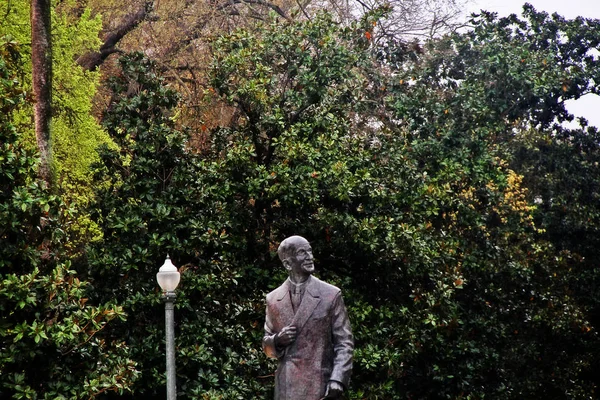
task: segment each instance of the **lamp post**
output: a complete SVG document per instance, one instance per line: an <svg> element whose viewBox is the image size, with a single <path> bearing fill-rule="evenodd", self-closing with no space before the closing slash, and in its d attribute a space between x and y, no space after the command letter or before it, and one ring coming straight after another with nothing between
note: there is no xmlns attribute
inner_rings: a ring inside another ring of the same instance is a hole
<svg viewBox="0 0 600 400"><path fill-rule="evenodd" d="M167 391L167 400L176 400L176 384L175 361L174 338L174 302L176 297L175 292L180 280L180 274L167 255L165 262L160 268L157 274L157 281L163 292L163 299L165 303L166 346Z"/></svg>

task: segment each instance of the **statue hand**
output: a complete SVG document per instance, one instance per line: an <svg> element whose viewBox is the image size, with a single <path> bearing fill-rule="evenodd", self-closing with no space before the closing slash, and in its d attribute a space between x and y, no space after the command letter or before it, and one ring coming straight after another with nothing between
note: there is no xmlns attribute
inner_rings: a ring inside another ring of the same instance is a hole
<svg viewBox="0 0 600 400"><path fill-rule="evenodd" d="M297 328L294 326L285 326L280 332L276 334L275 339L276 345L282 347L286 347L295 341L297 333Z"/></svg>
<svg viewBox="0 0 600 400"><path fill-rule="evenodd" d="M340 398L344 390L344 388L342 384L336 381L329 381L328 384L324 399L336 399Z"/></svg>

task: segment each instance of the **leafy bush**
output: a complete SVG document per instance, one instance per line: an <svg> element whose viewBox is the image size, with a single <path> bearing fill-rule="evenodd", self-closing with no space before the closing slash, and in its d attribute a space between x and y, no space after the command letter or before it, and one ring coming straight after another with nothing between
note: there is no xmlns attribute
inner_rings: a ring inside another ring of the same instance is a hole
<svg viewBox="0 0 600 400"><path fill-rule="evenodd" d="M125 392L137 374L134 363L127 357L128 350L121 341L106 341L96 336L113 319L125 318L121 307L108 302L94 307L88 303L87 291L90 285L79 279L64 256L64 232L61 228L61 216L65 211L64 206L37 178L37 157L27 148L12 122L13 113L31 100L21 86L20 47L14 42L4 38L0 43L0 310L2 317L0 324L0 368L3 378L0 388L0 394L14 398L44 399L93 397L107 391Z"/></svg>
<svg viewBox="0 0 600 400"><path fill-rule="evenodd" d="M248 267L243 238L232 237L228 230L239 223L225 206L230 201L227 183L212 164L203 161L186 146L187 134L176 129L172 115L178 96L163 84L153 63L138 53L121 58L121 73L112 80L111 87L115 94L102 122L120 147L119 152L105 147L101 162L96 168L97 196L93 215L103 229L104 240L89 247L87 262L80 265L94 285L94 297L100 302L115 299L128 314L127 320L103 332L111 338L126 338L141 372L135 393L146 398L164 398L164 341L163 314L156 274L168 253L183 273L176 306L176 331L178 386L181 396L192 398L261 398L264 394L264 379L259 379L265 363L258 350L262 313L262 293L258 290L268 274L260 269Z"/></svg>
<svg viewBox="0 0 600 400"><path fill-rule="evenodd" d="M265 398L271 390L273 365L260 352L264 294L285 279L275 253L278 242L290 234L302 234L313 243L320 276L343 288L354 327L357 345L355 371L349 398L532 398L552 394L564 398L588 396L595 390L583 374L592 360L586 346L597 339L581 309L565 288L566 270L534 222L534 211L521 177L508 167L506 149L493 139L510 126L511 121L487 111L489 104L471 99L470 107L462 107L464 93L434 76L435 49L424 58L417 54L381 63L382 54L365 35L377 24L375 13L348 27L337 26L326 13L310 21L295 23L270 22L254 33L242 30L214 41L210 96L234 108L230 123L212 130L210 145L200 155L187 145L187 132L177 130L172 115L178 98L162 84L152 63L137 54L122 59L122 74L113 81L114 97L104 120L105 126L121 147L120 152L106 151L97 170L96 220L102 221L105 241L90 248L88 272L99 300L116 299L130 315L128 321L103 333L127 338L143 373L135 392L146 397L160 397L163 389L162 310L154 275L168 252L184 272L176 316L179 394L188 398Z"/></svg>

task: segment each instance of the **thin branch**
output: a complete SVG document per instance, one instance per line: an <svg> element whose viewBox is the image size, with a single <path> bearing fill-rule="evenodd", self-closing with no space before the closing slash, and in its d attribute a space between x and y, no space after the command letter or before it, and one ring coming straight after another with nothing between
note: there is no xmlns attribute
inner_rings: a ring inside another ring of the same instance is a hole
<svg viewBox="0 0 600 400"><path fill-rule="evenodd" d="M228 2L217 7L217 11L221 11L230 6L233 6L239 4L252 4L264 6L269 8L276 12L279 15L288 21L291 21L291 18L278 6L270 2L263 0L228 0Z"/></svg>
<svg viewBox="0 0 600 400"><path fill-rule="evenodd" d="M311 19L310 15L306 12L305 8L302 4L300 0L296 0L296 2L306 18L310 21Z"/></svg>
<svg viewBox="0 0 600 400"><path fill-rule="evenodd" d="M142 8L135 13L131 14L121 23L117 29L106 37L98 52L94 52L88 53L80 57L77 61L80 66L87 70L96 70L110 55L119 51L116 47L119 42L129 33L148 18L154 7L154 1L147 1Z"/></svg>

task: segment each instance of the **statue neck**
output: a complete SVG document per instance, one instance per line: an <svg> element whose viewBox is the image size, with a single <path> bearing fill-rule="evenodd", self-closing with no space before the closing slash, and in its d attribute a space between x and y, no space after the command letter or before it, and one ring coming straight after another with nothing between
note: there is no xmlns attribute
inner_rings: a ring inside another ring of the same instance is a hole
<svg viewBox="0 0 600 400"><path fill-rule="evenodd" d="M298 274L290 273L289 278L291 282L297 285L303 284L303 283L307 282L311 275L309 274Z"/></svg>

